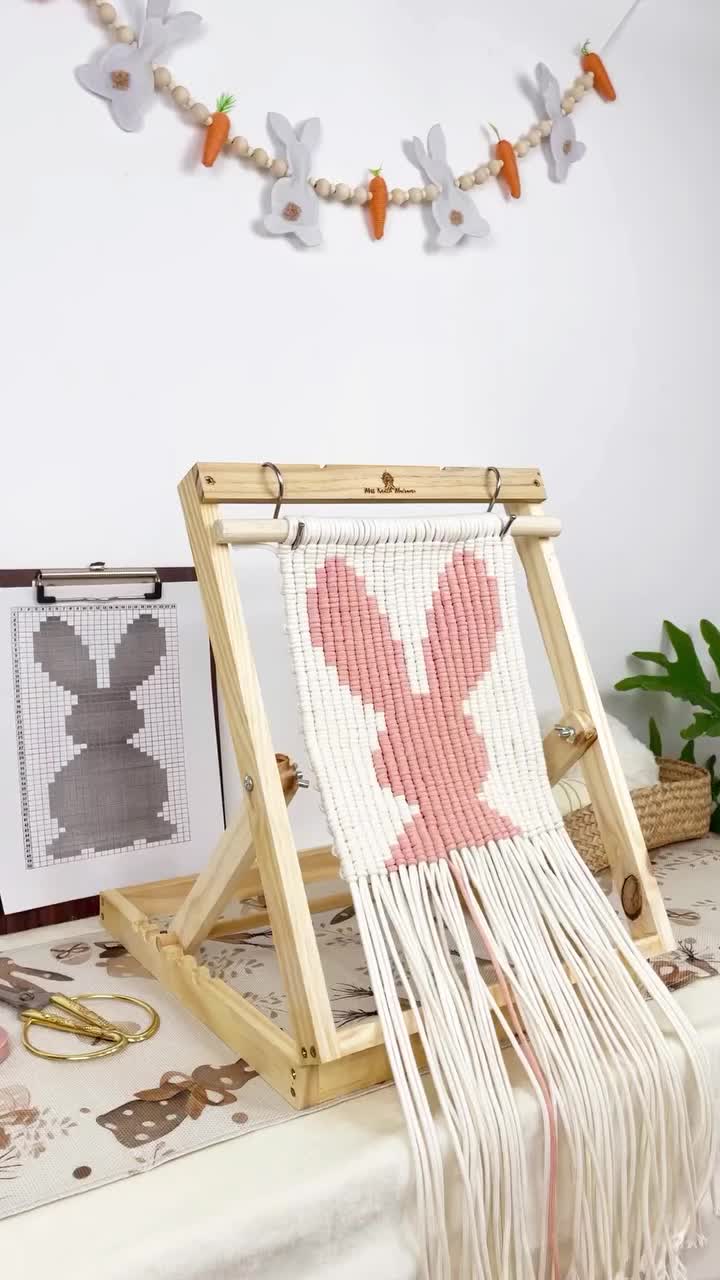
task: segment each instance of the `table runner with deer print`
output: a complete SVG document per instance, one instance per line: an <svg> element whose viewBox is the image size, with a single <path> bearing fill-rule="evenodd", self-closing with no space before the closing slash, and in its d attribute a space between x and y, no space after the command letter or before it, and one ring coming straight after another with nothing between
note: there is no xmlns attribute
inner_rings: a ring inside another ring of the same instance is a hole
<svg viewBox="0 0 720 1280"><path fill-rule="evenodd" d="M560 1280L556 1220L559 1159L569 1162L574 1200L574 1248L566 1280L584 1280L593 1275L678 1278L680 1244L698 1237L697 1210L711 1171L716 1128L705 1060L693 1033L650 966L641 958L569 841L550 793L519 635L510 544L495 517L454 517L435 520L307 520L300 541L279 548L289 635L307 744L343 873L349 881L378 1009L414 1152L423 1277L445 1280L451 1277L440 1146L403 1017L403 999L414 1011L460 1174L463 1230L461 1274L479 1280L511 1275L518 1280ZM537 1181L524 1160L520 1119L492 1020L499 1022L544 1110L545 1148L542 1190L547 1209L539 1259L531 1251L526 1221ZM646 992L662 1005L687 1056L684 1084L643 998ZM506 1000L502 1010L477 970L478 942Z"/></svg>
<svg viewBox="0 0 720 1280"><path fill-rule="evenodd" d="M71 1067L34 1058L20 1048L16 1014L7 1006L0 1006L0 1026L10 1036L11 1054L0 1066L0 1218L144 1172L202 1148L297 1118L300 1114L174 999L122 946L103 933L83 933L77 925L71 937L52 929L47 940L24 946L16 937L7 940L11 950L0 953L0 979L20 991L34 988L71 995L86 991L137 995L158 1010L162 1024L156 1036L128 1053ZM201 956L211 972L242 991L279 1026L288 1025L285 995L269 929L258 929L205 942ZM317 917L319 939L333 991L337 1025L372 1016L374 1005L354 920L344 911L329 911ZM109 1005L118 1021L128 1016L122 1005ZM244 909L252 915L252 901Z"/></svg>
<svg viewBox="0 0 720 1280"><path fill-rule="evenodd" d="M158 1036L130 1053L72 1069L33 1058L18 1049L16 1015L0 1006L0 1025L11 1035L12 1053L0 1067L0 1218L153 1169L192 1151L298 1118L299 1114L188 1013L120 945L101 933L87 934L80 923L51 929L33 944L14 937L0 956L0 979L20 988L35 986L68 994L88 990L130 992L150 1002L162 1014ZM679 940L675 954L652 961L657 973L671 992L710 981L702 1006L718 1007L711 993L720 982L720 838L710 838L658 854L654 867ZM377 1009L352 907L315 914L315 927L337 1027L355 1026L374 1016ZM286 1031L290 1022L278 961L269 929L262 927L205 942L201 957L212 973L249 997ZM490 982L493 974L486 956L478 955L479 972ZM322 896L328 887L319 885L310 889Z"/></svg>

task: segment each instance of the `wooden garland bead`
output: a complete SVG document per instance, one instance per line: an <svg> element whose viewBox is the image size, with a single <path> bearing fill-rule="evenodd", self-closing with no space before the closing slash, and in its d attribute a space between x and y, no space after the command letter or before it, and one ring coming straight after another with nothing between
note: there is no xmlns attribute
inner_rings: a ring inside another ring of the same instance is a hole
<svg viewBox="0 0 720 1280"><path fill-rule="evenodd" d="M394 205L401 206L408 201L408 192L399 188L394 188L391 193L391 199Z"/></svg>
<svg viewBox="0 0 720 1280"><path fill-rule="evenodd" d="M565 94L562 100L561 105L562 109L565 114L569 114L574 110L575 101L571 94Z"/></svg>
<svg viewBox="0 0 720 1280"><path fill-rule="evenodd" d="M573 86L572 92L573 96L576 101L580 99L584 96L585 92L585 85L581 82L576 82Z"/></svg>
<svg viewBox="0 0 720 1280"><path fill-rule="evenodd" d="M528 140L531 147L539 145L542 137L542 133L540 127L533 127L528 134Z"/></svg>
<svg viewBox="0 0 720 1280"><path fill-rule="evenodd" d="M358 186L355 190L353 196L354 202L359 205L364 205L368 200L368 190L363 186Z"/></svg>
<svg viewBox="0 0 720 1280"><path fill-rule="evenodd" d="M423 192L422 188L414 187L409 189L408 196L411 203L417 204L423 201Z"/></svg>
<svg viewBox="0 0 720 1280"><path fill-rule="evenodd" d="M327 179L321 178L314 183L314 187L317 195L322 198L328 198L331 191L331 184Z"/></svg>
<svg viewBox="0 0 720 1280"><path fill-rule="evenodd" d="M424 196L426 200L433 201L440 193L440 188L434 182L429 184L424 187Z"/></svg>
<svg viewBox="0 0 720 1280"><path fill-rule="evenodd" d="M586 89L592 88L594 84L594 74L592 71L584 72L582 79Z"/></svg>
<svg viewBox="0 0 720 1280"><path fill-rule="evenodd" d="M263 170L269 167L270 163L270 158L266 150L262 148L254 148L251 154L251 157L254 163L259 170Z"/></svg>
<svg viewBox="0 0 720 1280"><path fill-rule="evenodd" d="M118 42L129 45L133 43L136 39L134 31L128 26L122 25L116 28L115 37Z"/></svg>
<svg viewBox="0 0 720 1280"><path fill-rule="evenodd" d="M490 168L485 164L484 166L479 166L475 171L474 176L476 184L481 185L489 179L490 175Z"/></svg>
<svg viewBox="0 0 720 1280"><path fill-rule="evenodd" d="M285 177L288 171L288 164L284 159L277 157L272 160L270 167L270 174L276 178L281 178Z"/></svg>
<svg viewBox="0 0 720 1280"><path fill-rule="evenodd" d="M527 138L523 137L518 140L514 147L515 154L519 157L524 157L527 153L530 147L530 144Z"/></svg>
<svg viewBox="0 0 720 1280"><path fill-rule="evenodd" d="M109 3L101 3L97 10L100 21L104 24L109 26L114 24L117 18L117 13L113 5Z"/></svg>
<svg viewBox="0 0 720 1280"><path fill-rule="evenodd" d="M187 109L190 103L190 94L188 89L181 85L177 85L172 92L172 96L175 103L180 109Z"/></svg>
<svg viewBox="0 0 720 1280"><path fill-rule="evenodd" d="M335 199L340 202L344 202L348 200L351 193L350 188L346 183L340 182L334 186L333 194Z"/></svg>
<svg viewBox="0 0 720 1280"><path fill-rule="evenodd" d="M503 166L501 161L493 157L489 164L490 171L493 176L497 177L501 171Z"/></svg>
<svg viewBox="0 0 720 1280"><path fill-rule="evenodd" d="M233 155L240 157L246 157L250 149L248 141L245 137L239 135L232 138L230 145L230 149Z"/></svg>
<svg viewBox="0 0 720 1280"><path fill-rule="evenodd" d="M548 137L552 130L552 122L550 119L546 119L541 121L539 127L542 137Z"/></svg>
<svg viewBox="0 0 720 1280"><path fill-rule="evenodd" d="M459 186L461 190L466 191L471 190L475 182L474 175L470 173L462 174L459 180Z"/></svg>
<svg viewBox="0 0 720 1280"><path fill-rule="evenodd" d="M192 120L199 125L207 126L210 122L211 114L208 108L203 103L197 102L192 107L190 113Z"/></svg>
<svg viewBox="0 0 720 1280"><path fill-rule="evenodd" d="M162 67L158 67L154 69L154 76L155 88L158 90L163 90L168 88L172 82L172 78L169 69Z"/></svg>

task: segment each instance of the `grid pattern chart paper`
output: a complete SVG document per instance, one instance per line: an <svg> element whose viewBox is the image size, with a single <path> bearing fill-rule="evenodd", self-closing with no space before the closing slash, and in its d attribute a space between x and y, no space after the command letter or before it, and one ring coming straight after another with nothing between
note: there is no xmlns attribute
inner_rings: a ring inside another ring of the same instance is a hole
<svg viewBox="0 0 720 1280"><path fill-rule="evenodd" d="M179 673L177 612L175 604L147 605L125 601L99 604L79 603L14 608L11 613L12 660L20 795L25 866L29 870L116 853L137 851L190 839L190 828Z"/></svg>
<svg viewBox="0 0 720 1280"><path fill-rule="evenodd" d="M90 587L84 597L37 604L30 583L0 588L0 773L5 783L0 789L0 907L6 914L91 897L106 890L192 875L204 866L224 827L211 655L201 598L195 580L169 576L187 571L168 569L160 602L129 595L107 597L104 587Z"/></svg>

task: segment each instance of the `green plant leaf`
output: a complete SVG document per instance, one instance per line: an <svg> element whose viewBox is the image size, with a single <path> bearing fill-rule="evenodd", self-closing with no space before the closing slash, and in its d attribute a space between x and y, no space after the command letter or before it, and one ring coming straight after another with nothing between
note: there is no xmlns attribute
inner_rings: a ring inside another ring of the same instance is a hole
<svg viewBox="0 0 720 1280"><path fill-rule="evenodd" d="M711 784L711 796L714 802L720 798L720 775L716 775L715 768L717 758L714 753L706 761L704 766L710 774Z"/></svg>
<svg viewBox="0 0 720 1280"><path fill-rule="evenodd" d="M695 763L695 747L694 740L687 742L680 754L680 759L687 762Z"/></svg>
<svg viewBox="0 0 720 1280"><path fill-rule="evenodd" d="M697 656L692 639L689 634L666 620L663 626L677 656L675 661L662 654L646 651L637 651L633 656L643 661L653 662L664 669L664 674L656 675L643 673L625 678L616 684L616 689L622 691L634 689L656 692L664 692L675 698L711 713L713 719L720 719L720 692L714 692Z"/></svg>
<svg viewBox="0 0 720 1280"><path fill-rule="evenodd" d="M654 692L670 692L668 685L669 685L668 677L655 676L647 674L639 674L626 677L617 682L614 687L618 691L627 691L637 689Z"/></svg>
<svg viewBox="0 0 720 1280"><path fill-rule="evenodd" d="M711 832L720 834L720 805L718 805L712 813L710 821L710 830Z"/></svg>
<svg viewBox="0 0 720 1280"><path fill-rule="evenodd" d="M678 683L685 691L686 700L702 706L708 706L708 699L710 704L708 709L717 709L720 716L720 695L712 696L711 685L698 659L694 644L689 634L666 620L664 624L666 632L676 652L678 661L670 664L670 668L675 673Z"/></svg>
<svg viewBox="0 0 720 1280"><path fill-rule="evenodd" d="M662 738L657 724L654 718L650 716L649 723L649 731L648 738L649 748L654 756L658 757L662 756Z"/></svg>
<svg viewBox="0 0 720 1280"><path fill-rule="evenodd" d="M720 737L720 716L716 716L711 713L703 712L696 712L694 721L686 728L680 731L680 736L684 739L694 739L701 736L716 737Z"/></svg>
<svg viewBox="0 0 720 1280"><path fill-rule="evenodd" d="M719 675L720 675L720 630L712 623L706 619L700 621L700 632L707 645L709 654Z"/></svg>
<svg viewBox="0 0 720 1280"><path fill-rule="evenodd" d="M652 651L634 651L631 656L639 660L653 662L670 670L670 661L664 653Z"/></svg>

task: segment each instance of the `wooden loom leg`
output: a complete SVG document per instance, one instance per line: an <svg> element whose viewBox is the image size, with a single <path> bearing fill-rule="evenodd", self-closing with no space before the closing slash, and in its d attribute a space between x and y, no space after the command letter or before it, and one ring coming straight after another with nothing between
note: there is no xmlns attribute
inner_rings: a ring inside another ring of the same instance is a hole
<svg viewBox="0 0 720 1280"><path fill-rule="evenodd" d="M250 818L246 804L239 818L222 835L205 868L201 871L173 919L170 930L184 951L193 952L208 936L214 924L233 897L238 885L256 860Z"/></svg>
<svg viewBox="0 0 720 1280"><path fill-rule="evenodd" d="M653 874L644 840L615 748L595 680L569 599L551 539L518 539L516 544L527 578L529 591L556 684L564 706L588 712L598 737L582 757L582 767L615 885L635 939L658 935L658 950L667 951L674 947L674 938L659 888ZM533 515L543 510L540 504L507 503L507 511L521 515Z"/></svg>
<svg viewBox="0 0 720 1280"><path fill-rule="evenodd" d="M267 721L228 547L215 545L212 528L216 515L214 506L200 503L193 471L182 480L179 489L208 624L208 628L238 766L246 785L248 817L280 969L284 980L292 1026L303 1056L323 1060L338 1056L338 1042L317 943L279 777ZM198 910L212 907L209 891L195 902Z"/></svg>
<svg viewBox="0 0 720 1280"><path fill-rule="evenodd" d="M208 936L226 907L241 887L243 878L256 862L249 813L244 803L242 813L232 826L223 833L205 868L200 872L172 921L170 931L186 953L196 950ZM276 756L286 805L290 803L298 789L297 774L286 755ZM241 926L235 921L236 930ZM224 932L233 932L226 927Z"/></svg>

